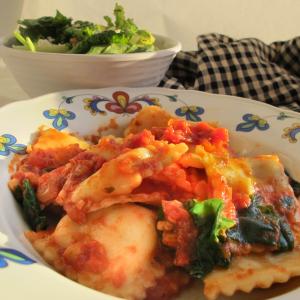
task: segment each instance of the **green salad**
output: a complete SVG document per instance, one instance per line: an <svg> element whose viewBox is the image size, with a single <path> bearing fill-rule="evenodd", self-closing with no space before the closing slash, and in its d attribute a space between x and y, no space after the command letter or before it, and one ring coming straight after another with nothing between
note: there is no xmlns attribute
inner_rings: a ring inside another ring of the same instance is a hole
<svg viewBox="0 0 300 300"><path fill-rule="evenodd" d="M154 36L148 30L139 29L132 19L126 18L124 9L121 5L116 4L113 12L114 16L114 20L108 16L103 17L107 25L96 24L88 21L74 20L65 16L61 12L57 11L55 17L46 16L36 19L26 19L18 21L19 27L14 33L15 39L12 48L31 51L83 54L116 54L142 52L147 52L156 50Z"/></svg>

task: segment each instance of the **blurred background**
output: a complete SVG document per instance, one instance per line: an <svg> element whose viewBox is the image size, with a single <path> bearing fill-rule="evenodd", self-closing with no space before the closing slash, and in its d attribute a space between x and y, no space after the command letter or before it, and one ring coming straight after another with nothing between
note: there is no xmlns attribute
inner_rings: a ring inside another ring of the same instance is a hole
<svg viewBox="0 0 300 300"><path fill-rule="evenodd" d="M299 15L300 5L300 0L150 0L120 0L116 2L124 6L127 15L133 18L141 26L155 33L166 35L181 41L184 50L196 49L195 39L198 34L203 33L217 32L229 35L235 38L248 37L256 37L266 42L271 42L277 40L285 40L299 35L300 21ZM16 21L19 17L24 18L34 18L46 15L53 15L58 8L63 13L76 19L83 19L99 22L103 22L103 15L111 15L115 1L111 0L53 0L49 1L41 0L0 0L0 36L9 34L15 27Z"/></svg>

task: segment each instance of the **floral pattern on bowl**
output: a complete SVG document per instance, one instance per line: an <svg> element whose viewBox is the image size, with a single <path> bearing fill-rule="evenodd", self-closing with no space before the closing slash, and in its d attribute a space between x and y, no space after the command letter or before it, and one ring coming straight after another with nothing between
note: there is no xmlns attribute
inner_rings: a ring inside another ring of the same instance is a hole
<svg viewBox="0 0 300 300"><path fill-rule="evenodd" d="M17 250L9 248L0 248L0 268L3 268L8 266L8 261L11 261L20 264L25 265L29 265L34 263L36 262L32 259L28 257L28 256Z"/></svg>
<svg viewBox="0 0 300 300"><path fill-rule="evenodd" d="M26 145L21 144L17 144L17 140L15 136L10 134L5 133L0 136L0 156L7 156L11 154L12 153L20 154L24 154L26 149Z"/></svg>

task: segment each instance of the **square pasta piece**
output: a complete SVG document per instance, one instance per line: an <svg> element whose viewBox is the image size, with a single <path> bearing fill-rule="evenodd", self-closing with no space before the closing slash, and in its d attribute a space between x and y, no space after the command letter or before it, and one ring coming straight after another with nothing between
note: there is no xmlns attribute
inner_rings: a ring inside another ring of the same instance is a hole
<svg viewBox="0 0 300 300"><path fill-rule="evenodd" d="M252 254L245 256L234 257L228 269L220 269L212 271L204 280L204 294L207 299L213 300L222 294L226 296L231 296L238 291L249 292L256 288L268 288L273 284L287 282L291 277L300 276L300 231L294 231L295 237L295 246L292 251L278 254L269 253L261 254Z"/></svg>

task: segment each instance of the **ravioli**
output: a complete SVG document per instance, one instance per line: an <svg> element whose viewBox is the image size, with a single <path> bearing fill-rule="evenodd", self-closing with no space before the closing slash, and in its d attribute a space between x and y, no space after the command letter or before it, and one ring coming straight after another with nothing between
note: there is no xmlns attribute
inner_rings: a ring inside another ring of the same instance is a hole
<svg viewBox="0 0 300 300"><path fill-rule="evenodd" d="M68 277L91 288L116 296L134 300L145 299L146 289L155 285L157 279L164 275L164 267L154 260L154 256L158 241L155 226L156 215L150 210L136 205L126 204L113 206L89 214L84 224L79 225L66 216L61 219L53 233L38 233L30 232L26 234L34 247L49 264Z"/></svg>
<svg viewBox="0 0 300 300"><path fill-rule="evenodd" d="M166 127L168 123L168 122L173 116L161 108L157 106L150 106L142 109L130 122L125 131L125 135L138 133L145 129L151 129L154 127Z"/></svg>
<svg viewBox="0 0 300 300"><path fill-rule="evenodd" d="M232 296L236 291L250 292L255 288L268 288L273 284L287 282L291 277L300 276L300 237L299 230L296 234L296 244L293 251L279 254L252 254L245 256L238 256L233 259L229 268L224 270L224 269L215 270L204 279L204 295L209 300L213 300L222 294L226 296Z"/></svg>
<svg viewBox="0 0 300 300"><path fill-rule="evenodd" d="M160 171L166 166L179 159L187 150L186 145L182 144L175 145L162 143L157 143L159 144L148 149L142 147L130 150L107 162L95 173L82 182L67 199L63 199L62 204L69 215L72 219L78 222L84 222L85 215L89 212L102 207L102 200L108 197L130 194L133 190L141 184L143 179L152 175L156 172Z"/></svg>
<svg viewBox="0 0 300 300"><path fill-rule="evenodd" d="M81 149L85 149L89 148L89 144L83 140L78 138L73 135L69 134L69 133L56 130L57 129L41 127L38 133L38 135L32 146L28 148L30 153L33 150L40 150L55 149L64 148L70 145L77 144L78 144Z"/></svg>

